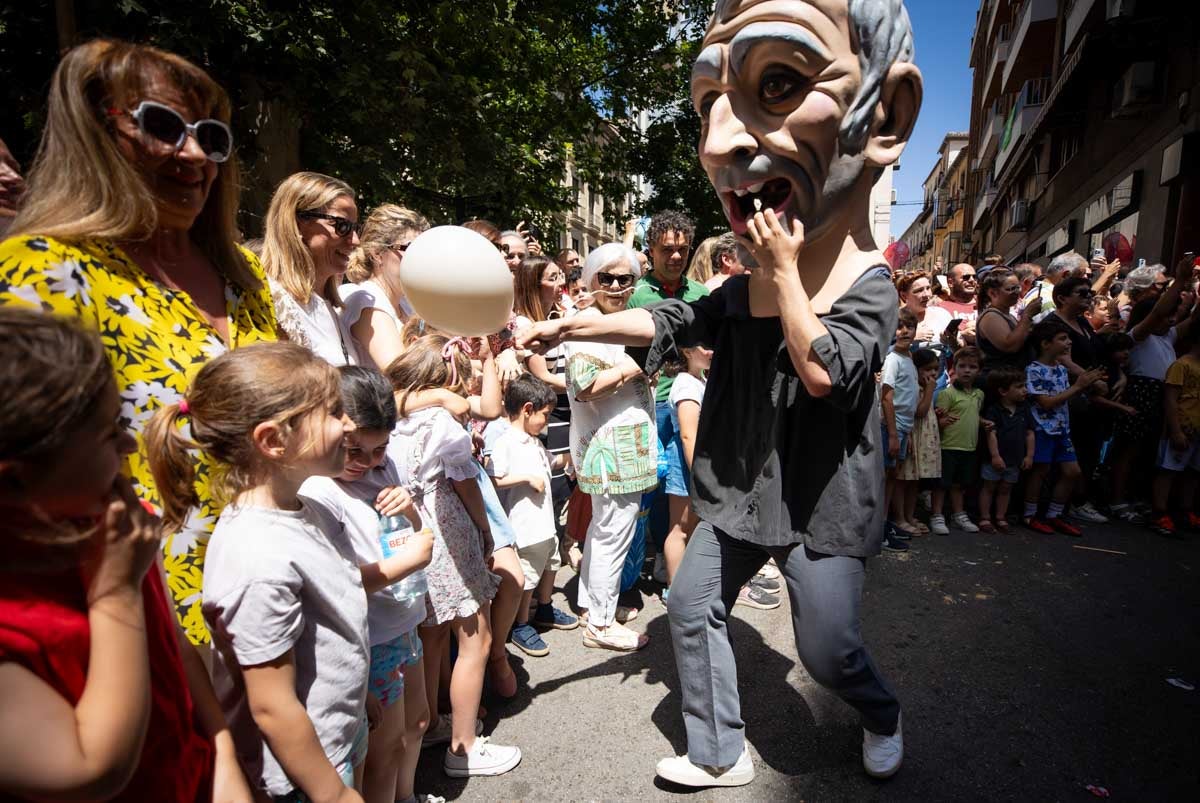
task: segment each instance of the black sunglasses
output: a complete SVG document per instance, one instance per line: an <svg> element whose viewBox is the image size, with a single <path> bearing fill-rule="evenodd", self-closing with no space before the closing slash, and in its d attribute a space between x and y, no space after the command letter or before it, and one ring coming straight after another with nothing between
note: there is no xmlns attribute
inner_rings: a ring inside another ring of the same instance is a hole
<svg viewBox="0 0 1200 803"><path fill-rule="evenodd" d="M142 101L132 110L110 108L106 111L110 117L128 115L135 121L140 132L177 150L181 149L189 135L195 138L199 146L209 160L219 164L227 161L232 151L232 134L230 128L220 120L204 119L190 124L177 112L168 106L152 101Z"/></svg>
<svg viewBox="0 0 1200 803"><path fill-rule="evenodd" d="M328 221L332 223L335 234L339 237L344 238L350 235L352 231L361 233L361 225L342 217L315 211L309 210L296 212L297 217L307 219L320 219Z"/></svg>
<svg viewBox="0 0 1200 803"><path fill-rule="evenodd" d="M404 254L408 248L412 243L405 243L403 244L393 244L388 248L397 254Z"/></svg>
<svg viewBox="0 0 1200 803"><path fill-rule="evenodd" d="M632 286L634 282L635 278L632 274L614 274L606 272L599 272L595 275L601 287L609 287L615 282L620 289L624 289Z"/></svg>

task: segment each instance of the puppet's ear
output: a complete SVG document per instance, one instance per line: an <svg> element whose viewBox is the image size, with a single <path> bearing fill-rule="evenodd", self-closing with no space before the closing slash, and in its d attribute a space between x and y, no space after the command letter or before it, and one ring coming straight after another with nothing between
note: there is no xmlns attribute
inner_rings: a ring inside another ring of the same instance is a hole
<svg viewBox="0 0 1200 803"><path fill-rule="evenodd" d="M867 162L878 167L883 167L898 161L914 129L923 97L923 80L919 69L910 62L895 62L891 66L883 83L864 151Z"/></svg>

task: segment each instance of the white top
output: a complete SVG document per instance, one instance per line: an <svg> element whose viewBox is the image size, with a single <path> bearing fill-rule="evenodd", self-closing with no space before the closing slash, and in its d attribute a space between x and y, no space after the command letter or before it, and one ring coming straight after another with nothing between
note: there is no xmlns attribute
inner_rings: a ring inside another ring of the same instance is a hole
<svg viewBox="0 0 1200 803"><path fill-rule="evenodd" d="M1141 343L1137 343L1130 352L1127 372L1131 376L1139 376L1164 381L1167 371L1176 358L1175 347L1177 329L1172 327L1166 335L1149 335Z"/></svg>
<svg viewBox="0 0 1200 803"><path fill-rule="evenodd" d="M370 309L379 311L387 315L395 324L398 334L406 321L414 312L406 297L400 299L399 310L391 304L389 297L383 287L372 278L358 284L343 284L337 289L343 303L341 321L346 331L350 332L365 310ZM373 364L366 346L351 335L364 364ZM377 366L382 370L385 366Z"/></svg>
<svg viewBox="0 0 1200 803"><path fill-rule="evenodd" d="M698 404L702 404L706 386L704 381L685 371L676 376L668 399L671 406L676 407L681 401L693 401Z"/></svg>
<svg viewBox="0 0 1200 803"><path fill-rule="evenodd" d="M924 319L918 325L915 340L922 343L939 343L942 334L952 319L951 313L943 307L937 306L926 306Z"/></svg>
<svg viewBox="0 0 1200 803"><path fill-rule="evenodd" d="M388 458L380 466L368 472L357 481L350 483L325 477L311 477L301 485L300 495L320 504L335 514L344 525L341 548L352 553L360 566L380 562L384 557L380 542L380 517L373 504L382 490L401 484L395 466ZM426 618L424 600L411 603L401 602L385 588L368 596L368 629L371 647L383 644L413 630Z"/></svg>
<svg viewBox="0 0 1200 803"><path fill-rule="evenodd" d="M398 421L387 446L388 457L393 461L398 475L407 485L414 486L420 491L428 492L443 475L449 480L464 481L478 478L478 464L473 456L471 435L446 409L435 407L417 411ZM410 457L417 431L432 418L432 428L429 439L417 460Z"/></svg>
<svg viewBox="0 0 1200 803"><path fill-rule="evenodd" d="M348 758L358 731L365 722L365 703L370 660L367 633L367 600L354 554L343 548L342 525L331 512L315 502L304 500L299 511L229 506L223 510L208 545L203 580L203 613L218 650L213 672L215 688L252 787L260 785L272 796L286 795L294 788L253 721L239 667L263 664L292 651L297 692L327 756L335 766Z"/></svg>
<svg viewBox="0 0 1200 803"><path fill-rule="evenodd" d="M639 375L610 394L585 402L577 397L592 386L599 372L621 364L625 358L625 348L619 345L570 341L563 344L567 362L567 387L571 410L570 437L572 460L581 488L587 493L633 493L652 487L657 483L657 440L652 387ZM578 316L599 316L601 312L592 307L579 312Z"/></svg>
<svg viewBox="0 0 1200 803"><path fill-rule="evenodd" d="M537 476L544 480L543 490L539 494L527 482L502 490L501 496L504 507L514 531L518 547L527 547L557 537L551 493L551 464L550 455L538 439L529 435L517 426L510 426L496 441L491 450L492 475L500 479L508 475Z"/></svg>
<svg viewBox="0 0 1200 803"><path fill-rule="evenodd" d="M336 367L348 364L359 365L360 361L349 330L338 313L324 297L315 293L311 295L307 304L302 305L285 290L270 281L270 289L278 323L290 341L306 347L315 354Z"/></svg>

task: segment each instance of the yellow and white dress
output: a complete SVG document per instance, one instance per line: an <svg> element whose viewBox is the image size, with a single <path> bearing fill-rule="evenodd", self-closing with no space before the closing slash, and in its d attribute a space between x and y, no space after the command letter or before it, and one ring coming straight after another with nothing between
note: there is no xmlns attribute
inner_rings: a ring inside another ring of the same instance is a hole
<svg viewBox="0 0 1200 803"><path fill-rule="evenodd" d="M276 339L277 324L268 288L257 258L243 251L253 273L262 281L259 290L246 291L226 282L226 307L229 323L230 344L226 345L187 293L166 287L147 275L114 242L91 240L71 244L44 237L22 235L0 242L0 304L17 304L76 319L99 334L112 366L121 400L121 421L138 440L139 450L126 458L125 471L140 499L161 506L146 458L141 432L158 407L183 399L192 379L203 365L231 348ZM205 644L210 639L201 612L201 581L206 546L221 509L211 492L209 460L198 458L196 488L201 505L192 511L180 532L169 534L164 542L164 564L179 619L192 643Z"/></svg>

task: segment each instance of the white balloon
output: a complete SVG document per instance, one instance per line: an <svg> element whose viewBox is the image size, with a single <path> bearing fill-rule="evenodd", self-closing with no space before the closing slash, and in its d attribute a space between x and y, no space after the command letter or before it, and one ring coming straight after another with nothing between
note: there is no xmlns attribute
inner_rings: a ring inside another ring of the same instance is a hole
<svg viewBox="0 0 1200 803"><path fill-rule="evenodd" d="M424 232L409 244L401 263L400 276L404 291L417 314L434 328L459 336L478 336L496 333L505 327L510 317L514 299L512 275L499 251L491 242L479 234L460 226L439 226Z"/></svg>

